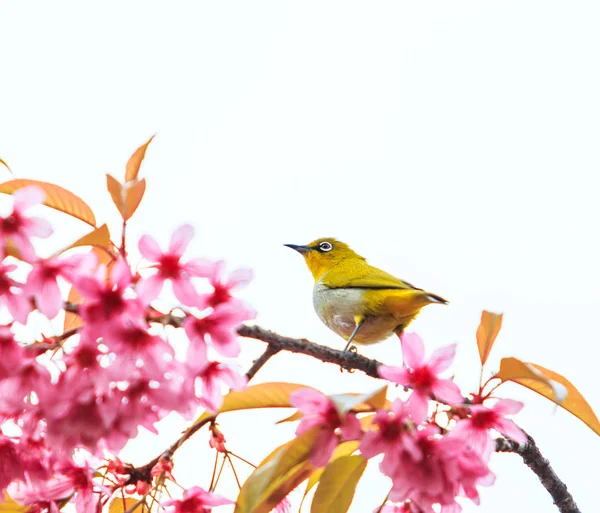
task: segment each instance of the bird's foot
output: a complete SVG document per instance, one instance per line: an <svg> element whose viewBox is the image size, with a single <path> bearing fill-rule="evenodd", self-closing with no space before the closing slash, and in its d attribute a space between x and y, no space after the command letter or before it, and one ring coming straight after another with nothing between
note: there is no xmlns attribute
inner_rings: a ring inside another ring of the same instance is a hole
<svg viewBox="0 0 600 513"><path fill-rule="evenodd" d="M348 347L342 352L345 354L347 353L352 354L357 354L358 352L358 348L354 345L352 345ZM342 372L346 371L350 373L354 373L356 369L350 367L345 365L341 365L340 368L340 372Z"/></svg>

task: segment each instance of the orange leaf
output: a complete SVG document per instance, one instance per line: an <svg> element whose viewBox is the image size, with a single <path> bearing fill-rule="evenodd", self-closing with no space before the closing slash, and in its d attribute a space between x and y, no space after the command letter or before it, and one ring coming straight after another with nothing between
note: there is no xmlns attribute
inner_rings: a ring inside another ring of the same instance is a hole
<svg viewBox="0 0 600 513"><path fill-rule="evenodd" d="M8 169L8 170L12 175L13 173L12 171L6 162L2 159L0 159L0 164L1 164Z"/></svg>
<svg viewBox="0 0 600 513"><path fill-rule="evenodd" d="M124 219L125 216L125 193L123 185L115 178L108 174L106 174L107 182L107 188L110 194L115 205L121 214Z"/></svg>
<svg viewBox="0 0 600 513"><path fill-rule="evenodd" d="M146 152L149 145L155 136L153 135L148 141L137 149L130 158L126 165L125 182L126 183L137 179L140 167L142 162L145 157Z"/></svg>
<svg viewBox="0 0 600 513"><path fill-rule="evenodd" d="M0 491L0 495L3 494L5 499L2 501L0 496L0 513L24 513L28 512L31 508L24 506L22 506L13 501L8 494L4 491Z"/></svg>
<svg viewBox="0 0 600 513"><path fill-rule="evenodd" d="M110 503L108 513L123 513L130 510L133 512L140 512L144 511L144 503L139 501L138 499L131 498L127 498L115 497ZM136 505L135 509L130 509L134 507Z"/></svg>
<svg viewBox="0 0 600 513"><path fill-rule="evenodd" d="M46 206L53 208L83 221L92 226L96 226L96 220L93 212L89 206L79 197L71 192L59 186L49 183L35 180L23 179L16 179L0 184L0 193L11 194L20 189L29 186L34 185L42 189L46 195L44 202Z"/></svg>
<svg viewBox="0 0 600 513"><path fill-rule="evenodd" d="M519 384L547 398L573 414L587 425L600 436L600 422L591 407L572 383L563 376L541 366L535 364L523 362L515 358L504 358L501 362L500 370L495 377L505 381L511 381Z"/></svg>
<svg viewBox="0 0 600 513"><path fill-rule="evenodd" d="M107 225L103 223L103 225L80 238L66 248L56 254L60 254L77 247L89 246L93 246L105 249L111 252L112 248L110 238L110 234Z"/></svg>
<svg viewBox="0 0 600 513"><path fill-rule="evenodd" d="M125 185L125 214L124 219L126 220L130 219L138 207L144 195L146 187L146 180L144 178L135 182L130 182Z"/></svg>
<svg viewBox="0 0 600 513"><path fill-rule="evenodd" d="M482 312L480 324L477 330L476 337L482 366L486 363L493 345L502 325L503 314L496 314L485 310Z"/></svg>

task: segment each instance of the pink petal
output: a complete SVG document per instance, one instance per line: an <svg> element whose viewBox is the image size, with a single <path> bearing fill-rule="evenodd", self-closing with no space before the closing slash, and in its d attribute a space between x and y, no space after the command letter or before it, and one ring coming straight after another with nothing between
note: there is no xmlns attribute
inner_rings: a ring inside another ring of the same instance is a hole
<svg viewBox="0 0 600 513"><path fill-rule="evenodd" d="M348 413L345 420L345 424L341 428L341 432L344 440L360 440L362 433L362 427L360 422L354 413Z"/></svg>
<svg viewBox="0 0 600 513"><path fill-rule="evenodd" d="M205 342L200 338L195 338L192 342L192 339L188 347L186 363L193 369L199 371L204 368L205 368L208 361L207 354L207 347Z"/></svg>
<svg viewBox="0 0 600 513"><path fill-rule="evenodd" d="M31 311L31 304L28 298L23 294L9 294L6 298L6 302L8 310L13 319L18 322L24 325L27 323L28 316Z"/></svg>
<svg viewBox="0 0 600 513"><path fill-rule="evenodd" d="M215 268L215 263L209 260L200 258L196 258L188 261L182 265L182 269L186 272L191 276L196 277L212 278L214 276Z"/></svg>
<svg viewBox="0 0 600 513"><path fill-rule="evenodd" d="M436 375L441 373L449 368L453 361L455 356L456 350L456 344L452 344L435 350L432 355L428 363L428 366L432 371Z"/></svg>
<svg viewBox="0 0 600 513"><path fill-rule="evenodd" d="M140 239L138 243L138 247L140 252L145 259L152 262L156 262L161 258L162 254L161 248L153 237L149 235L143 235Z"/></svg>
<svg viewBox="0 0 600 513"><path fill-rule="evenodd" d="M50 236L53 232L50 222L43 218L37 217L30 217L26 222L26 232L28 236L34 236L40 238L46 238Z"/></svg>
<svg viewBox="0 0 600 513"><path fill-rule="evenodd" d="M401 341L404 365L413 368L419 367L424 363L425 351L423 341L416 333L403 333L401 336Z"/></svg>
<svg viewBox="0 0 600 513"><path fill-rule="evenodd" d="M136 291L139 299L146 305L158 297L162 290L164 281L157 273L147 278L141 279L136 286Z"/></svg>
<svg viewBox="0 0 600 513"><path fill-rule="evenodd" d="M214 330L211 334L211 340L213 348L224 357L229 358L234 358L238 356L241 350L238 338L231 330L223 329L219 330Z"/></svg>
<svg viewBox="0 0 600 513"><path fill-rule="evenodd" d="M248 381L246 375L235 371L232 367L222 367L220 370L220 376L224 383L226 383L231 389L236 390L240 390L246 387Z"/></svg>
<svg viewBox="0 0 600 513"><path fill-rule="evenodd" d="M413 391L406 404L406 408L412 419L416 424L420 424L426 420L428 413L428 399L425 395L418 391Z"/></svg>
<svg viewBox="0 0 600 513"><path fill-rule="evenodd" d="M125 259L118 259L114 264L111 270L110 275L110 281L114 284L120 289L125 289L131 282L131 271L129 266Z"/></svg>
<svg viewBox="0 0 600 513"><path fill-rule="evenodd" d="M180 256L184 253L187 247L192 239L194 235L194 228L188 224L184 224L176 230L172 235L169 246L168 252L175 255Z"/></svg>
<svg viewBox="0 0 600 513"><path fill-rule="evenodd" d="M459 388L452 380L446 379L437 379L432 387L432 391L435 397L440 401L449 405L454 405L462 403L464 400Z"/></svg>
<svg viewBox="0 0 600 513"><path fill-rule="evenodd" d="M201 299L194 286L189 279L180 278L175 280L171 280L173 293L178 300L184 305L193 307L200 303Z"/></svg>
<svg viewBox="0 0 600 513"><path fill-rule="evenodd" d="M499 419L495 427L496 430L506 437L522 445L527 444L527 437L525 433L512 421L508 419Z"/></svg>
<svg viewBox="0 0 600 513"><path fill-rule="evenodd" d="M359 448L361 453L365 458L369 459L380 453L384 452L387 448L388 444L383 440L378 431L371 430L365 433L363 437Z"/></svg>
<svg viewBox="0 0 600 513"><path fill-rule="evenodd" d="M15 233L11 238L14 245L19 252L21 256L25 261L29 262L33 262L37 257L34 246L31 242L28 237L21 233Z"/></svg>
<svg viewBox="0 0 600 513"><path fill-rule="evenodd" d="M241 268L234 271L230 274L227 280L227 285L230 287L241 287L246 285L252 280L253 276L253 271L250 269Z"/></svg>
<svg viewBox="0 0 600 513"><path fill-rule="evenodd" d="M333 431L324 429L317 437L311 451L310 461L313 466L318 467L322 467L327 464L337 444L337 438Z"/></svg>
<svg viewBox="0 0 600 513"><path fill-rule="evenodd" d="M517 414L524 407L523 403L515 400L509 399L499 399L496 403L491 409L502 416L506 415Z"/></svg>
<svg viewBox="0 0 600 513"><path fill-rule="evenodd" d="M63 303L59 286L55 280L46 280L43 282L42 289L36 295L36 303L39 311L49 319L56 317L61 309Z"/></svg>
<svg viewBox="0 0 600 513"><path fill-rule="evenodd" d="M380 365L377 370L379 376L389 381L406 386L410 384L410 376L407 371L406 368L383 365Z"/></svg>
<svg viewBox="0 0 600 513"><path fill-rule="evenodd" d="M297 408L306 415L309 415L326 412L330 407L331 403L330 399L320 392L316 390L308 388L302 388L304 389L297 390L291 393L289 397L291 406Z"/></svg>
<svg viewBox="0 0 600 513"><path fill-rule="evenodd" d="M14 209L18 211L24 210L36 205L43 203L46 197L46 193L39 186L31 185L18 190L13 193L14 203Z"/></svg>
<svg viewBox="0 0 600 513"><path fill-rule="evenodd" d="M202 378L202 394L201 401L211 412L216 413L222 405L223 399L223 395L221 392L220 380L210 378Z"/></svg>

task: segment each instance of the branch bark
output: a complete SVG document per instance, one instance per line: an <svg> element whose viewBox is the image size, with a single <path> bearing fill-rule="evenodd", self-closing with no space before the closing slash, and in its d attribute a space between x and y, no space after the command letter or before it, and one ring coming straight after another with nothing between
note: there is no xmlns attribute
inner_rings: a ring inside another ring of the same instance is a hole
<svg viewBox="0 0 600 513"><path fill-rule="evenodd" d="M242 336L263 341L275 349L304 354L328 363L338 364L341 368L358 370L375 378L380 378L376 369L381 365L379 361L367 358L359 354L340 351L316 344L305 339L295 339L282 336L255 325L253 326L243 326L238 329L238 333ZM502 438L496 440L496 452L512 452L520 455L526 465L536 474L543 486L551 496L560 513L581 513L566 485L557 475L551 466L548 460L544 458L532 437L528 435L528 442L522 446L512 441Z"/></svg>

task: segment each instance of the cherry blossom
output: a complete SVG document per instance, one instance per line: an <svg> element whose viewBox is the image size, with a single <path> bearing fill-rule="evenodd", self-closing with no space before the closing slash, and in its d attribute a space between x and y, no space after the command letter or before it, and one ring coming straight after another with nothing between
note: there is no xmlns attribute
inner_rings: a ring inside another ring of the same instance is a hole
<svg viewBox="0 0 600 513"><path fill-rule="evenodd" d="M89 273L94 265L96 260L93 253L81 255L75 255L67 257L53 257L39 260L33 264L33 268L28 275L27 281L23 289L26 294L35 298L37 308L42 314L51 319L57 315L63 306L63 302L57 279L60 277L71 283L75 280L77 275Z"/></svg>
<svg viewBox="0 0 600 513"><path fill-rule="evenodd" d="M21 456L19 450L18 444L11 439L3 435L0 430L0 490L5 489L13 480L21 480L25 478L24 470Z"/></svg>
<svg viewBox="0 0 600 513"><path fill-rule="evenodd" d="M487 460L494 449L494 441L489 430L494 429L506 437L520 444L524 444L528 441L526 434L510 420L503 417L506 415L518 413L523 408L523 403L509 399L499 399L491 409L481 405L474 405L470 407L471 416L458 422L452 431L452 436L462 437L480 454Z"/></svg>
<svg viewBox="0 0 600 513"><path fill-rule="evenodd" d="M358 439L361 434L361 427L355 413L349 412L342 418L331 399L322 393L312 389L307 388L294 391L290 395L290 404L298 409L304 415L296 430L296 434L300 435L312 428L318 428L319 432L310 453L310 462L317 467L321 467L327 464L338 442L337 430L339 429L343 439L348 440Z"/></svg>
<svg viewBox="0 0 600 513"><path fill-rule="evenodd" d="M30 262L36 259L36 254L30 239L33 237L45 238L51 235L52 229L48 221L39 217L32 217L28 216L26 211L30 208L43 202L45 197L44 191L40 188L36 186L27 186L13 193L13 210L7 217L0 217L0 242L1 254L4 255L7 242L12 242L22 258Z"/></svg>
<svg viewBox="0 0 600 513"><path fill-rule="evenodd" d="M425 351L423 342L417 334L411 333L403 333L401 339L404 363L403 367L397 367L382 365L377 369L380 376L391 381L414 389L407 403L407 408L413 420L418 424L422 423L427 417L428 401L431 396L449 405L459 404L464 400L457 385L450 379L440 379L438 375L448 369L454 359L456 348L455 344L438 349L433 353L429 361L425 361Z"/></svg>
<svg viewBox="0 0 600 513"><path fill-rule="evenodd" d="M205 297L202 306L215 308L220 305L227 303L233 299L233 294L234 290L245 287L252 279L253 275L252 270L248 269L238 269L234 271L226 277L224 272L225 268L225 262L219 261L214 264L213 274L208 278L213 288L213 292Z"/></svg>
<svg viewBox="0 0 600 513"><path fill-rule="evenodd" d="M199 383L200 394L199 394L201 403L210 411L214 413L220 409L223 401L223 389L227 387L234 390L241 390L247 385L247 378L233 367L226 364L215 361L207 361L196 369L191 371L192 376L196 377Z"/></svg>
<svg viewBox="0 0 600 513"><path fill-rule="evenodd" d="M182 499L165 501L160 505L169 508L168 513L209 513L213 507L233 504L233 502L223 497L210 493L199 487L195 486L185 491Z"/></svg>
<svg viewBox="0 0 600 513"><path fill-rule="evenodd" d="M214 264L204 259L194 259L183 263L181 259L195 233L192 225L182 225L173 234L167 252L163 252L154 238L149 235L144 235L139 242L139 250L143 257L154 263L152 267L156 268L157 272L149 277L141 280L138 284L136 290L141 300L148 304L160 294L165 281L170 280L174 295L185 306L198 306L202 301L191 280L194 277L210 277L214 271Z"/></svg>
<svg viewBox="0 0 600 513"><path fill-rule="evenodd" d="M255 312L239 301L232 301L215 306L211 313L201 318L189 315L184 323L184 329L190 341L188 353L188 359L202 358L206 353L206 345L209 341L211 346L224 357L233 358L239 355L240 349L236 328L241 325L243 321L254 318Z"/></svg>
<svg viewBox="0 0 600 513"><path fill-rule="evenodd" d="M5 325L0 325L0 381L14 375L18 372L23 362L24 356L24 350L16 341L10 327Z"/></svg>

